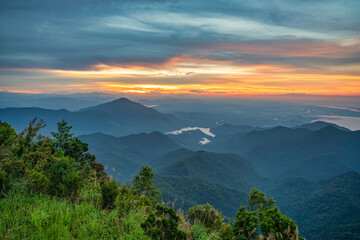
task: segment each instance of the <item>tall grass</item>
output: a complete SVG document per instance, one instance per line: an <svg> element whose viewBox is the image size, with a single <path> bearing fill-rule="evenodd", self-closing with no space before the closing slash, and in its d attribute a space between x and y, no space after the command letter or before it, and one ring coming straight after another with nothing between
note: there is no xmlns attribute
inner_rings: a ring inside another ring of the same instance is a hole
<svg viewBox="0 0 360 240"><path fill-rule="evenodd" d="M144 214L141 210L137 211L133 211L121 218L119 216L117 210L109 211L98 209L91 203L80 203L74 204L68 201L56 198L46 195L28 195L18 192L12 191L6 197L0 201L0 239L130 239L148 239L144 234L140 224L143 220Z"/></svg>
<svg viewBox="0 0 360 240"><path fill-rule="evenodd" d="M192 239L195 240L221 240L221 235L219 232L215 231L209 231L205 226L201 224L196 221L191 228L192 235Z"/></svg>

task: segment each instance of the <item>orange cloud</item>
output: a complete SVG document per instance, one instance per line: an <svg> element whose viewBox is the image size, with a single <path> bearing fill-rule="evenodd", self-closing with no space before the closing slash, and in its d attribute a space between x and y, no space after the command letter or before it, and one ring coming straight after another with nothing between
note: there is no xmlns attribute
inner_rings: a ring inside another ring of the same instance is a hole
<svg viewBox="0 0 360 240"><path fill-rule="evenodd" d="M266 94L281 94L298 93L332 95L360 95L360 76L324 73L313 73L307 69L267 64L241 65L236 62L178 56L160 64L136 64L114 65L98 64L87 70L31 69L42 73L47 73L58 78L72 78L72 83L63 87L59 86L59 90L70 89L89 91L94 90L98 91L132 93L144 94L149 93L209 95L243 95ZM81 84L76 84L77 79L81 79ZM21 71L29 71L29 69L17 69Z"/></svg>
<svg viewBox="0 0 360 240"><path fill-rule="evenodd" d="M40 94L45 93L40 91L23 90L12 90L4 89L0 89L0 93L2 91L14 93L19 93L34 94Z"/></svg>

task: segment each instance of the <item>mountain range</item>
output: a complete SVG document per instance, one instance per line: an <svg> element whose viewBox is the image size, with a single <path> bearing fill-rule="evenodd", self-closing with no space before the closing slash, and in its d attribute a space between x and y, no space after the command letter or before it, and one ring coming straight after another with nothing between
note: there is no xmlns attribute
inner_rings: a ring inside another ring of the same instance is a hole
<svg viewBox="0 0 360 240"><path fill-rule="evenodd" d="M360 171L360 131L350 131L339 128L330 124L322 128L314 131L304 128L288 128L279 126L274 128L263 130L257 130L246 133L240 133L228 136L227 138L216 141L216 139L204 146L205 150L220 152L230 152L238 154L246 158L263 176L273 178L281 178L289 176L302 176L311 179L323 179L352 170ZM312 123L316 125L319 123Z"/></svg>
<svg viewBox="0 0 360 240"><path fill-rule="evenodd" d="M183 121L178 119L171 115L161 113L152 108L144 106L125 98L121 98L110 102L72 112L64 109L56 110L30 107L22 108L8 108L0 109L1 120L11 123L16 130L22 130L28 123L32 119L36 117L45 121L48 126L47 130L42 133L48 135L56 129L56 123L64 119L73 127L73 131L77 134L86 134L100 132L117 136L122 136L137 133L157 131L168 131L179 128L184 126Z"/></svg>

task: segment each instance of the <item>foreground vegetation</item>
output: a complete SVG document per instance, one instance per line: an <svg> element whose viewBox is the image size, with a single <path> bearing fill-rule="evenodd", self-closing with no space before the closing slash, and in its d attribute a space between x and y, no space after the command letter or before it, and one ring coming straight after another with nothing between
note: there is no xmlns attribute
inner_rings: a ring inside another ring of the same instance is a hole
<svg viewBox="0 0 360 240"><path fill-rule="evenodd" d="M186 213L178 211L161 203L161 193L155 187L153 179L154 173L150 166L143 166L130 185L119 185L108 177L104 171L104 166L97 162L95 156L88 152L88 146L70 133L71 127L64 121L58 123L58 131L52 133L53 139L42 136L39 132L45 126L44 122L34 119L25 130L18 134L9 124L0 122L0 238L5 239L162 239L237 239L299 239L297 225L288 217L281 214L273 199L267 199L261 191L253 188L248 197L248 209L244 206L240 207L234 222L226 222L220 213L208 204L194 206Z"/></svg>

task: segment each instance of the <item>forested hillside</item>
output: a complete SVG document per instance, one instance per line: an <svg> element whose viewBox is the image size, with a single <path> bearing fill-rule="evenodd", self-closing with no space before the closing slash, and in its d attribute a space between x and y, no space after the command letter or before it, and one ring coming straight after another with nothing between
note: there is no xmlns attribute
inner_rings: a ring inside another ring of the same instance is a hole
<svg viewBox="0 0 360 240"><path fill-rule="evenodd" d="M340 239L360 239L360 230L359 226L360 220L360 173L351 171L332 178L320 181L309 181L302 178L288 178L276 184L269 192L277 199L277 203L285 213L295 219L301 228L301 232L309 239L327 239L331 240Z"/></svg>

